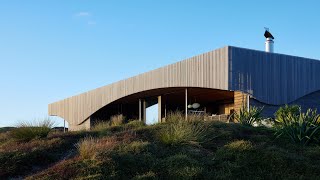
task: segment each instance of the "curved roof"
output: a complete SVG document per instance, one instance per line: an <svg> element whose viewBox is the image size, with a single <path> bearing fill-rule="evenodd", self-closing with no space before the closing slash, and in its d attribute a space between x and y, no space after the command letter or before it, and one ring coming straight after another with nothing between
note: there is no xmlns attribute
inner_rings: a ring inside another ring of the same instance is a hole
<svg viewBox="0 0 320 180"><path fill-rule="evenodd" d="M199 55L191 58L138 75L112 84L90 91L53 103L48 105L49 115L55 115L63 118L71 124L77 125L80 124L88 118L96 111L110 103L116 100L139 92L153 89L173 87L191 87L210 88L228 90L228 46L220 49Z"/></svg>
<svg viewBox="0 0 320 180"><path fill-rule="evenodd" d="M114 101L136 93L155 89L177 87L193 87L206 88L246 92L259 101L271 105L277 105L286 104L313 92L320 90L320 80L319 75L320 65L320 61L311 59L279 54L228 46L223 48L209 52L166 66L105 86L50 104L48 109L50 115L60 116L73 125L77 125L82 123L96 111Z"/></svg>

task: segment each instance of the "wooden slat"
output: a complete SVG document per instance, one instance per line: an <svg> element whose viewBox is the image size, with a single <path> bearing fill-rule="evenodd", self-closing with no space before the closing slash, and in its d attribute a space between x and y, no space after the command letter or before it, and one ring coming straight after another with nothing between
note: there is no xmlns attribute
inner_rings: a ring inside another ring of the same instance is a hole
<svg viewBox="0 0 320 180"><path fill-rule="evenodd" d="M270 53L242 48L233 47L229 47L229 90L242 91L251 95L255 99L266 104L275 105L287 104L301 97L316 91L320 89L320 80L319 76L320 68L320 61L311 59L274 53Z"/></svg>
<svg viewBox="0 0 320 180"><path fill-rule="evenodd" d="M49 115L54 115L62 117L72 125L79 125L92 114L101 108L118 99L136 93L153 89L172 87L200 87L227 90L228 88L228 46L220 49L199 55L177 63L162 67L158 69L135 76L91 91L56 102L49 105Z"/></svg>
<svg viewBox="0 0 320 180"><path fill-rule="evenodd" d="M298 57L252 50L228 46L220 49L199 55L177 63L166 66L93 90L50 104L48 109L50 115L56 115L62 117L72 125L79 125L92 114L101 108L116 100L136 93L160 88L175 87L193 87L208 88L243 92L235 95L234 99L235 103L235 110L240 108L242 99L242 94L250 94L251 97L263 103L273 105L277 105L289 103L301 97L316 91L320 89L320 80L319 76L320 66L320 61Z"/></svg>

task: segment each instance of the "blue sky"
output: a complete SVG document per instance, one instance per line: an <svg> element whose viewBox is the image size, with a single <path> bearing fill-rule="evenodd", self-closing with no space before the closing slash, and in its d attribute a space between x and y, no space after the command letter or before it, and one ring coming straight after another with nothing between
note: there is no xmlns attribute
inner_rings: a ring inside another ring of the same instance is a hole
<svg viewBox="0 0 320 180"><path fill-rule="evenodd" d="M320 23L320 1L315 0L305 1L272 1L246 0L238 1L171 0L163 1L140 0L132 1L113 0L105 1L83 0L28 1L0 0L0 127L14 125L19 121L27 121L47 117L47 105L52 102L102 86L164 65L176 62L185 58L228 45L260 50L264 49L263 27L269 27L275 38L275 52L320 59L319 37ZM56 118L58 124L62 124L62 119Z"/></svg>

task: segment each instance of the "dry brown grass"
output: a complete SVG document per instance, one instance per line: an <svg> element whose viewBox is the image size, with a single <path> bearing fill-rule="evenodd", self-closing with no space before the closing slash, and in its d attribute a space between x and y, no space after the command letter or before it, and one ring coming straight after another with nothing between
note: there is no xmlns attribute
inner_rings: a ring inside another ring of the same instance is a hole
<svg viewBox="0 0 320 180"><path fill-rule="evenodd" d="M79 141L76 145L77 148L79 153L80 158L85 159L95 159L101 152L106 153L112 151L117 145L130 142L136 136L130 132L125 132L125 133L115 136L100 138L91 137L91 136L85 138Z"/></svg>

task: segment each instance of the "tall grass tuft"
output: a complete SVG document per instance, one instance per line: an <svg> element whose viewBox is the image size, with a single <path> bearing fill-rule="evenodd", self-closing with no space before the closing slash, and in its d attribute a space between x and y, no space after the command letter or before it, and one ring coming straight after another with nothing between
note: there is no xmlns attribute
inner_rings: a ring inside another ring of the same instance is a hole
<svg viewBox="0 0 320 180"><path fill-rule="evenodd" d="M111 126L117 126L121 125L125 123L125 116L121 115L123 114L120 114L112 116L110 120L111 124Z"/></svg>
<svg viewBox="0 0 320 180"><path fill-rule="evenodd" d="M110 126L110 121L105 121L99 120L95 123L94 124L92 128L93 131L100 131L107 130L111 125Z"/></svg>
<svg viewBox="0 0 320 180"><path fill-rule="evenodd" d="M111 127L123 125L125 122L126 121L125 116L121 115L123 114L117 114L119 115L110 116L112 117L108 120L97 120L95 124L93 125L92 130L97 131L103 131L109 129Z"/></svg>
<svg viewBox="0 0 320 180"><path fill-rule="evenodd" d="M320 116L316 110L308 109L306 113L302 113L300 106L286 106L282 107L276 112L275 127L277 131L277 137L284 136L288 136L293 142L304 146L312 142L318 141L320 133Z"/></svg>
<svg viewBox="0 0 320 180"><path fill-rule="evenodd" d="M97 143L99 143L99 140L90 136L91 137L87 137L79 141L76 145L76 147L79 153L79 156L83 159L90 159L95 158L97 149Z"/></svg>
<svg viewBox="0 0 320 180"><path fill-rule="evenodd" d="M182 112L177 110L178 111L172 111L168 112L166 118L166 122L176 122L185 120L185 116Z"/></svg>
<svg viewBox="0 0 320 180"><path fill-rule="evenodd" d="M248 111L245 107L240 109L239 113L235 112L233 115L234 119L240 123L240 124L248 126L253 126L255 122L256 123L259 123L262 119L261 113L263 109L264 108L254 107L250 107Z"/></svg>
<svg viewBox="0 0 320 180"><path fill-rule="evenodd" d="M32 122L20 122L17 126L17 128L13 129L10 133L11 137L17 140L22 141L28 141L37 138L42 138L47 137L47 136L51 130L55 123L48 118L45 118L45 119Z"/></svg>
<svg viewBox="0 0 320 180"><path fill-rule="evenodd" d="M193 113L189 113L187 117L187 121L191 122L204 121L207 116L208 118L208 115L207 114Z"/></svg>
<svg viewBox="0 0 320 180"><path fill-rule="evenodd" d="M202 122L188 122L181 120L178 121L170 123L159 131L158 133L158 137L161 143L165 144L166 145L173 146L187 144L191 144L196 145L198 146L211 140L212 138L210 135L209 126Z"/></svg>
<svg viewBox="0 0 320 180"><path fill-rule="evenodd" d="M89 136L82 139L75 145L78 151L80 158L85 159L94 159L99 155L103 154L105 155L112 151L115 147L121 144L129 144L136 136L134 133L130 132L127 132L113 136L109 136L101 138L98 138Z"/></svg>
<svg viewBox="0 0 320 180"><path fill-rule="evenodd" d="M126 124L125 125L126 128L136 129L139 128L146 126L144 122L139 120L132 120L130 121Z"/></svg>

